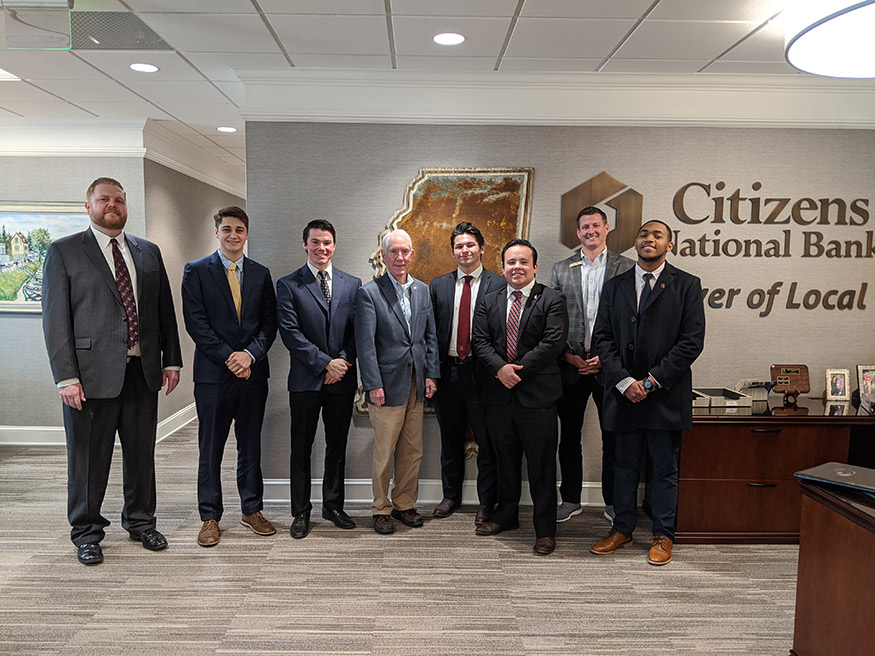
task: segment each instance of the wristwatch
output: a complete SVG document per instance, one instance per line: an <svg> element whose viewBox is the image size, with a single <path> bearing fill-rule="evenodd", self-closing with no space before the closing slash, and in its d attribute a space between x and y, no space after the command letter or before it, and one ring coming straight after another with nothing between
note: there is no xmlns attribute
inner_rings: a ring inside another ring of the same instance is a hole
<svg viewBox="0 0 875 656"><path fill-rule="evenodd" d="M648 394L655 389L653 384L649 377L645 379L644 379L642 384L645 391Z"/></svg>

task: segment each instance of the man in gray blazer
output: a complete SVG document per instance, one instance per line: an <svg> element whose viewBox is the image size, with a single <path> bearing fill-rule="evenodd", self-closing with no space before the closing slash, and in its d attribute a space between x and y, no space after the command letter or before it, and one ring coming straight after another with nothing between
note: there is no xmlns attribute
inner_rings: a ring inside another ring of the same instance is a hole
<svg viewBox="0 0 875 656"><path fill-rule="evenodd" d="M157 423L157 393L162 386L168 395L177 385L182 361L172 295L158 246L123 232L127 217L126 196L120 183L110 178L98 178L87 188L85 207L92 223L87 230L52 242L45 257L43 284L43 326L48 355L63 406L68 456L68 515L73 543L78 547L78 560L89 566L103 561L100 543L110 522L100 514L109 474L116 431L121 441L124 466L124 505L121 522L132 540L141 542L146 549L158 551L168 545L163 535L156 530L155 513L156 504L154 458Z"/></svg>
<svg viewBox="0 0 875 656"><path fill-rule="evenodd" d="M581 434L585 411L590 395L594 399L601 424L603 392L603 376L598 352L592 346L592 336L604 282L634 266L634 261L606 249L606 239L610 228L605 214L601 209L589 206L581 210L577 218L577 235L581 244L581 250L553 266L548 286L564 293L568 301L569 327L568 343L560 361L563 381L563 397L558 410L561 429L558 450L561 479L560 492L561 502L557 509L557 522L564 522L581 512L581 494L583 479ZM602 430L602 495L606 505L605 516L613 522L614 452L615 445L612 433Z"/></svg>
<svg viewBox="0 0 875 656"><path fill-rule="evenodd" d="M356 296L354 331L361 379L368 403L370 420L375 432L373 455L373 512L374 530L382 535L394 533L393 517L410 527L421 527L424 519L415 509L422 452L423 400L434 396L439 370L435 325L428 285L407 274L415 251L407 231L396 229L385 234L381 241L382 256L388 270L383 276L362 286ZM394 458L394 486L389 499L389 482Z"/></svg>

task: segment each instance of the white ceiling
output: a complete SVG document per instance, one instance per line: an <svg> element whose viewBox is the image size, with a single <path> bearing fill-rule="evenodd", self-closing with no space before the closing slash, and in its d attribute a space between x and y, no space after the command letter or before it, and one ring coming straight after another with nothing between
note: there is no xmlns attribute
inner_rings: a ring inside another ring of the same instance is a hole
<svg viewBox="0 0 875 656"><path fill-rule="evenodd" d="M780 12L789 0L75 0L74 11L133 12L171 46L175 51L9 51L0 37L0 68L20 77L22 82L0 82L0 119L123 119L152 118L188 142L242 171L245 166L242 109L245 105L244 85L234 71L305 69L309 74L372 71L484 73L497 77L514 73L582 73L692 74L713 80L724 74L751 76L752 81L765 75L799 76L784 60ZM445 31L461 32L468 38L460 47L441 47L432 42L432 35ZM156 64L161 71L148 75L132 72L127 66L137 60ZM223 135L215 130L221 124L239 128L235 135Z"/></svg>

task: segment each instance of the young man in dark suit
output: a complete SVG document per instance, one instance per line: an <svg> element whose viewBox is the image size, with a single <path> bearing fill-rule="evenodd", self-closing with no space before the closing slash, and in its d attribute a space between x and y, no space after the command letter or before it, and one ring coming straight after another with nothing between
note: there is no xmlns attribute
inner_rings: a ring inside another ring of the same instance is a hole
<svg viewBox="0 0 875 656"><path fill-rule="evenodd" d="M645 446L653 463L651 506L654 533L647 561L653 566L670 563L677 514L678 458L682 431L692 429L692 388L691 365L704 348L705 318L700 279L665 262L666 254L673 249L670 226L654 219L641 226L635 244L639 262L634 268L606 282L600 303L594 338L605 374L604 426L615 433L616 443L614 506L616 517L608 536L591 547L594 554L608 554L631 542L637 520L637 491Z"/></svg>
<svg viewBox="0 0 875 656"><path fill-rule="evenodd" d="M193 370L195 387L194 391L199 423L198 507L203 524L196 541L203 547L215 546L220 540L219 522L223 514L221 483L221 463L232 420L237 442L237 480L242 512L240 523L259 535L273 535L277 530L263 515L263 481L261 467L261 433L268 390L269 368L267 354L276 336L276 300L269 269L242 255L248 236L249 217L240 207L226 207L214 215L215 233L220 246L216 252L186 265L182 282L183 311L186 329L196 345Z"/></svg>
<svg viewBox="0 0 875 656"><path fill-rule="evenodd" d="M479 525L488 520L497 501L497 478L495 454L486 429L485 414L474 377L476 357L471 348L471 327L476 310L488 293L506 287L502 277L485 269L482 264L485 242L481 231L469 222L460 222L451 233L452 254L459 266L456 270L431 280L430 289L435 318L441 373L435 397L435 408L441 431L441 462L443 499L432 514L437 518L447 518L461 506L465 464L465 440L467 428L470 424L478 448L477 463L477 488L479 505L474 524Z"/></svg>
<svg viewBox="0 0 875 656"><path fill-rule="evenodd" d="M527 240L513 239L503 248L502 259L507 288L488 295L476 313L471 343L478 358L478 381L481 387L481 398L486 407L487 425L498 461L498 504L490 520L474 530L479 535L492 535L518 527L522 456L526 457L530 490L534 505L533 517L536 539L533 550L536 555L549 555L555 548L556 514L556 496L557 404L563 394L558 358L565 347L568 331L568 318L565 298L562 293L535 282L537 267L537 251Z"/></svg>
<svg viewBox="0 0 875 656"><path fill-rule="evenodd" d="M310 529L311 454L320 413L323 420L326 446L322 493L322 517L343 529L353 529L356 523L344 511L345 464L347 441L357 384L355 338L353 324L356 292L361 286L361 280L334 267L331 262L336 244L336 230L328 220L317 219L308 223L303 232L303 246L308 260L301 268L277 281L278 318L280 335L290 354L290 367L288 382L291 429L290 478L293 520L290 530L291 537L298 539L305 537Z"/></svg>
<svg viewBox="0 0 875 656"><path fill-rule="evenodd" d="M155 512L156 504L154 457L157 423L158 390L165 386L168 395L178 383L182 361L172 295L160 251L154 243L124 233L127 216L126 195L120 182L110 178L98 178L88 187L85 206L92 224L83 232L52 242L46 254L43 278L43 326L50 363L63 405L68 457L68 515L73 543L77 546L79 562L89 566L103 561L100 543L110 522L100 514L109 474L116 431L121 442L124 465L124 506L121 523L133 540L141 542L145 548L155 551L167 548L165 537L156 530Z"/></svg>

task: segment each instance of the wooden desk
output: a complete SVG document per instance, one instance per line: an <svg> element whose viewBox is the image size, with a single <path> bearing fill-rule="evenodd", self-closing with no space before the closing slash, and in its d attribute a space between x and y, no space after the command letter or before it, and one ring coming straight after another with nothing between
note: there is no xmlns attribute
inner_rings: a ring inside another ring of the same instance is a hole
<svg viewBox="0 0 875 656"><path fill-rule="evenodd" d="M694 415L694 429L683 434L680 455L679 496L676 543L798 543L800 527L800 499L794 472L828 462L847 462L852 433L860 433L868 440L875 429L875 416L823 416L824 406L820 399L799 399L799 406L808 413L774 414L781 398L773 395L771 415L723 414Z"/></svg>
<svg viewBox="0 0 875 656"><path fill-rule="evenodd" d="M800 484L802 508L794 636L792 654L799 656L870 656L875 648L875 509L869 501L851 491L846 493L833 487L802 480Z"/></svg>

